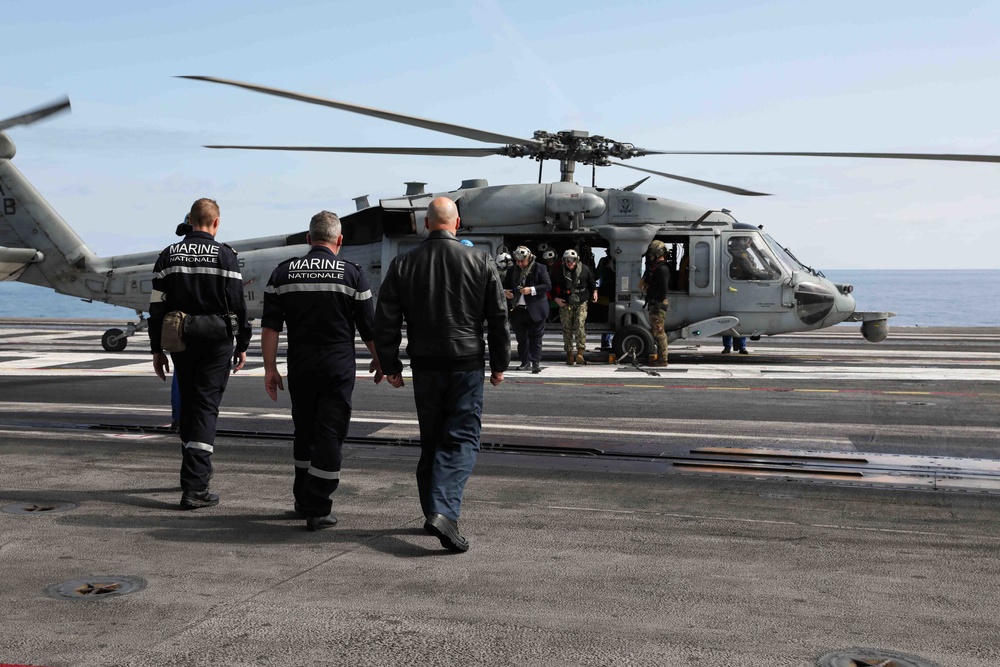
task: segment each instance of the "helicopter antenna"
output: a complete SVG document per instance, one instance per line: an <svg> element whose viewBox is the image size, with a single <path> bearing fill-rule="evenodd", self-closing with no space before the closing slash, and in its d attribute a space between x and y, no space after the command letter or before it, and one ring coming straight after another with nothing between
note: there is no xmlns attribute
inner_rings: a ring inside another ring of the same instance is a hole
<svg viewBox="0 0 1000 667"><path fill-rule="evenodd" d="M542 171L544 160L540 159L538 160L539 164L539 168L538 183L541 184L542 182Z"/></svg>

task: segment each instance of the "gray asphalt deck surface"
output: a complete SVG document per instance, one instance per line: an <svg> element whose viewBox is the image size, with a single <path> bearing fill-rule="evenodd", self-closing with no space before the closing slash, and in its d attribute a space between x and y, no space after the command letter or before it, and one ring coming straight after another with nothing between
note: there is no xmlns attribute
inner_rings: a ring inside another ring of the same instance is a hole
<svg viewBox="0 0 1000 667"><path fill-rule="evenodd" d="M3 624L0 660L36 665L811 665L828 651L861 645L903 651L949 666L984 667L1000 664L998 617L1000 496L887 490L673 475L629 475L509 467L503 455L484 455L468 487L461 526L473 544L468 554L450 554L422 531L413 478L413 457L401 450L349 449L335 505L339 526L310 534L292 514L287 446L222 441L216 455L219 507L178 512L177 446L96 435L69 440L57 435L8 440L0 455L0 504L51 501L79 503L76 509L56 513L0 514ZM144 590L124 596L92 600L55 600L43 593L52 583L109 575L139 576L148 582Z"/></svg>

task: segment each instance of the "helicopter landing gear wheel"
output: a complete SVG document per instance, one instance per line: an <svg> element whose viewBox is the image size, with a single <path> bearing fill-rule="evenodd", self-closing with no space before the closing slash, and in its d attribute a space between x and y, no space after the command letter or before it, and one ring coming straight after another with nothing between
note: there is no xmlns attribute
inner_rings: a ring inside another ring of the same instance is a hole
<svg viewBox="0 0 1000 667"><path fill-rule="evenodd" d="M612 342L613 351L617 359L621 360L632 352L636 361L646 358L654 348L654 342L651 332L643 326L633 324L625 326L615 333Z"/></svg>
<svg viewBox="0 0 1000 667"><path fill-rule="evenodd" d="M104 349L109 352L121 352L127 347L127 337L121 329L113 328L108 330L103 334L101 342Z"/></svg>

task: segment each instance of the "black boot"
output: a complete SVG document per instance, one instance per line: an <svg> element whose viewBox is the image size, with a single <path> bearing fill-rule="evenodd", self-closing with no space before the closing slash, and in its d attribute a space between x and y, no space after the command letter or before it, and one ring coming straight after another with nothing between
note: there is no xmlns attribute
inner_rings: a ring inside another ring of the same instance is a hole
<svg viewBox="0 0 1000 667"><path fill-rule="evenodd" d="M219 503L219 496L206 490L202 491L196 491L184 490L180 504L180 508L187 510L214 506Z"/></svg>
<svg viewBox="0 0 1000 667"><path fill-rule="evenodd" d="M533 374L537 374L541 372L540 363L538 362L533 362L531 367L531 371Z"/></svg>

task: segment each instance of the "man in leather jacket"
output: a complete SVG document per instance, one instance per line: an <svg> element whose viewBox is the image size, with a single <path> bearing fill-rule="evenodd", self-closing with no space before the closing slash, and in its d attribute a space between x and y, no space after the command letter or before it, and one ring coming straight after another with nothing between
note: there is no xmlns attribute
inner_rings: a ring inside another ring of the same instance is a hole
<svg viewBox="0 0 1000 667"><path fill-rule="evenodd" d="M416 473L420 502L425 519L424 530L438 537L445 548L459 553L469 550L468 540L459 534L458 523L463 492L479 451L483 394L483 370L485 363L484 320L488 329L490 381L494 387L500 384L510 359L510 338L505 301L495 263L487 254L461 244L455 234L460 225L457 207L450 198L438 197L429 204L424 224L430 234L418 247L392 260L381 286L376 309L375 348L388 383L397 388L404 386L399 350L405 319L415 402L420 429L421 453Z"/></svg>

